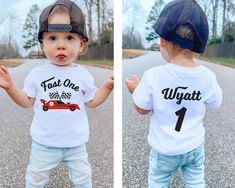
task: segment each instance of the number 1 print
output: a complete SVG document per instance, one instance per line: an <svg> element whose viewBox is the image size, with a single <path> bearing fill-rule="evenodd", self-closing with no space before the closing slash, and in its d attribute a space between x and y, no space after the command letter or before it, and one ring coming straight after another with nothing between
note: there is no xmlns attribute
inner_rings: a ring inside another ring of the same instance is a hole
<svg viewBox="0 0 235 188"><path fill-rule="evenodd" d="M188 109L184 107L174 113L178 116L179 116L176 124L175 129L177 132L181 132L180 131L184 118L185 114L187 110Z"/></svg>

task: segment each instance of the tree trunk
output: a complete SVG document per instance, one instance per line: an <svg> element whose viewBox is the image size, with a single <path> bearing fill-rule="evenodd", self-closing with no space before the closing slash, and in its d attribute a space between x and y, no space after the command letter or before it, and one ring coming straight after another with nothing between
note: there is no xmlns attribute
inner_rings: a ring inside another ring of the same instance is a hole
<svg viewBox="0 0 235 188"><path fill-rule="evenodd" d="M100 22L100 0L97 0L97 17L98 31L98 42L100 45L101 39L101 35Z"/></svg>
<svg viewBox="0 0 235 188"><path fill-rule="evenodd" d="M226 0L222 0L223 2L223 13L222 28L222 43L224 43L225 35L225 24L226 20L225 19L226 11L226 7L227 3Z"/></svg>
<svg viewBox="0 0 235 188"><path fill-rule="evenodd" d="M104 27L105 23L105 11L106 9L104 0L101 0L101 3L102 7L101 5L102 9L102 19L101 24L102 22L101 27L101 33L103 33L103 32L105 28L104 29L105 25Z"/></svg>
<svg viewBox="0 0 235 188"><path fill-rule="evenodd" d="M89 0L84 0L85 6L87 10L88 24L87 22L88 28L88 35L89 41L93 41L93 30L92 15L92 2L91 0L87 1Z"/></svg>
<svg viewBox="0 0 235 188"><path fill-rule="evenodd" d="M213 16L212 21L212 38L216 38L217 36L217 24L218 10L218 0L214 0L212 1L212 5L213 13L212 11Z"/></svg>
<svg viewBox="0 0 235 188"><path fill-rule="evenodd" d="M88 16L89 28L89 32L88 30L89 34L90 41L93 41L93 30L92 15L92 3L90 0L89 3L88 8L89 6L88 11Z"/></svg>
<svg viewBox="0 0 235 188"><path fill-rule="evenodd" d="M100 9L100 0L95 0L97 1L93 0L90 0L92 3L96 5L97 9L97 21L98 35L97 33L98 37L97 35L98 39L97 42L98 40L98 44L100 44L101 39L100 41L101 36L100 38L101 33L100 24L100 14L101 16Z"/></svg>

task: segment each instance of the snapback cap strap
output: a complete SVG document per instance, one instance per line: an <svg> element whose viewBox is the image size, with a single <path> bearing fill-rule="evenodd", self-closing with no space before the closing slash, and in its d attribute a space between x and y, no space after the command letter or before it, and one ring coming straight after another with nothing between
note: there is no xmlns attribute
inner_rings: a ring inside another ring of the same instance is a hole
<svg viewBox="0 0 235 188"><path fill-rule="evenodd" d="M175 34L173 35L172 36L170 41L179 45L183 48L186 48L192 50L194 47L194 45L192 41L185 39L184 39L179 36Z"/></svg>
<svg viewBox="0 0 235 188"><path fill-rule="evenodd" d="M48 32L68 32L72 30L72 26L69 24L48 24Z"/></svg>

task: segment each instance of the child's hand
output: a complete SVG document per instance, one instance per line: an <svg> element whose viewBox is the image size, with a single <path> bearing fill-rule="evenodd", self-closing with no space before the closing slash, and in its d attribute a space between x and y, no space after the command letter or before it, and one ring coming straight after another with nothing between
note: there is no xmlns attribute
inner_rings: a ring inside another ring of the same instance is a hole
<svg viewBox="0 0 235 188"><path fill-rule="evenodd" d="M112 76L109 76L105 82L106 87L107 87L112 90L114 86L114 75L110 75Z"/></svg>
<svg viewBox="0 0 235 188"><path fill-rule="evenodd" d="M13 83L10 75L6 67L2 66L0 66L0 87L1 87L7 90L8 89L13 85Z"/></svg>
<svg viewBox="0 0 235 188"><path fill-rule="evenodd" d="M128 89L131 94L133 93L139 82L139 78L135 75L132 75L132 76L126 79L125 82Z"/></svg>

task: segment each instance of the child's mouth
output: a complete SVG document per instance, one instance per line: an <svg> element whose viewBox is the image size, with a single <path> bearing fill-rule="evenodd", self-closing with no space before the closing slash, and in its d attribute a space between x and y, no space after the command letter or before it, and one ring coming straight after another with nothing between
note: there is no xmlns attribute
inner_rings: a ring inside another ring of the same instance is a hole
<svg viewBox="0 0 235 188"><path fill-rule="evenodd" d="M64 54L60 54L56 56L58 59L63 60L66 56Z"/></svg>

